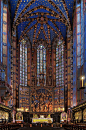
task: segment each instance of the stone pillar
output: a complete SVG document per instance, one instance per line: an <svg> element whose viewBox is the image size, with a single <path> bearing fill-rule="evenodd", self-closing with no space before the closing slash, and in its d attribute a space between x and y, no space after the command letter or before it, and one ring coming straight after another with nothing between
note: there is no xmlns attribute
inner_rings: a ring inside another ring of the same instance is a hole
<svg viewBox="0 0 86 130"><path fill-rule="evenodd" d="M68 112L68 119L69 123L71 119L71 114L70 110L71 106L71 74L72 76L71 71L71 46L72 42L71 38L72 40L71 34L72 36L71 31L68 27L67 34L67 81L68 95L67 93L68 97L68 104L67 102L68 109L67 114Z"/></svg>
<svg viewBox="0 0 86 130"><path fill-rule="evenodd" d="M11 46L12 50L12 58L11 63L12 61L12 67L11 71L12 75L12 85L13 91L12 89L13 97L13 106L14 110L13 111L14 117L13 118L15 123L15 121L16 107L16 88L17 84L16 77L17 70L16 72L17 67L16 58L16 53L17 45L16 47L17 42L16 35L16 29L14 29L15 31L13 33L12 42Z"/></svg>
<svg viewBox="0 0 86 130"><path fill-rule="evenodd" d="M27 48L27 72L28 70L27 75L27 83L29 87L31 84L31 47L29 45Z"/></svg>

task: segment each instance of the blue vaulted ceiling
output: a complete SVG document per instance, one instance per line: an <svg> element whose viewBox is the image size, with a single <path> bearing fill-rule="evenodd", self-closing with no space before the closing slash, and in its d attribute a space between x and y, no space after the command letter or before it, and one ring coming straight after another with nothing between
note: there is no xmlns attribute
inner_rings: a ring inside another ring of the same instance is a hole
<svg viewBox="0 0 86 130"><path fill-rule="evenodd" d="M20 40L25 37L29 38L29 39L32 44L38 40L42 39L47 41L48 43L53 41L54 38L60 35L62 36L65 41L66 37L66 30L68 26L71 27L72 20L73 6L74 0L10 0L11 8L11 13L13 26L17 26L18 38Z"/></svg>

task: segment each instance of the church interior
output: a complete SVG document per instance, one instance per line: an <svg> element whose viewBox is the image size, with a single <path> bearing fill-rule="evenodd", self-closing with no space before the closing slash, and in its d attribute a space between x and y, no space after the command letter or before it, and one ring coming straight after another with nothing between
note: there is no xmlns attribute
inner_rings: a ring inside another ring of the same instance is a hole
<svg viewBox="0 0 86 130"><path fill-rule="evenodd" d="M0 0L0 126L1 130L9 130L13 129L18 130L25 127L52 127L50 128L57 127L61 127L65 130L67 129L76 130L86 130L86 38L85 34L86 30L86 0Z"/></svg>

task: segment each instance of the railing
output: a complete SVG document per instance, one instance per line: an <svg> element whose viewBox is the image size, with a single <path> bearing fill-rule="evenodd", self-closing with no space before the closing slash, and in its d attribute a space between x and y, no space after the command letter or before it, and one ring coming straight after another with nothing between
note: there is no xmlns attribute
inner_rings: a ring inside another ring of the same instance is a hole
<svg viewBox="0 0 86 130"><path fill-rule="evenodd" d="M83 124L64 124L63 126L65 130L86 130L86 123L85 125Z"/></svg>
<svg viewBox="0 0 86 130"><path fill-rule="evenodd" d="M29 124L24 124L12 123L8 124L4 123L0 123L0 130L17 130L22 127L26 127L29 128L27 127L32 127L33 126L34 128L34 125L29 126L31 125ZM86 130L86 125L78 124L80 125L74 124L63 124L64 130ZM37 124L38 127L48 127L53 127L50 125L43 125L41 126L41 124L39 125ZM22 125L23 125L24 126L22 126ZM35 126L35 127L36 127L37 126Z"/></svg>

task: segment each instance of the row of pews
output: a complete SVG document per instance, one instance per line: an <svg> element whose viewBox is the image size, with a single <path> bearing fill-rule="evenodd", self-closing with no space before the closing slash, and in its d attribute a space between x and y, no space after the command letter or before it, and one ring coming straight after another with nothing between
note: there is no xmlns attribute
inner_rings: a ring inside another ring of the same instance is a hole
<svg viewBox="0 0 86 130"><path fill-rule="evenodd" d="M63 126L65 130L86 130L86 124L64 124L61 126Z"/></svg>
<svg viewBox="0 0 86 130"><path fill-rule="evenodd" d="M18 130L21 126L21 124L15 123L11 123L9 124L5 123L1 123L0 126L0 130Z"/></svg>

